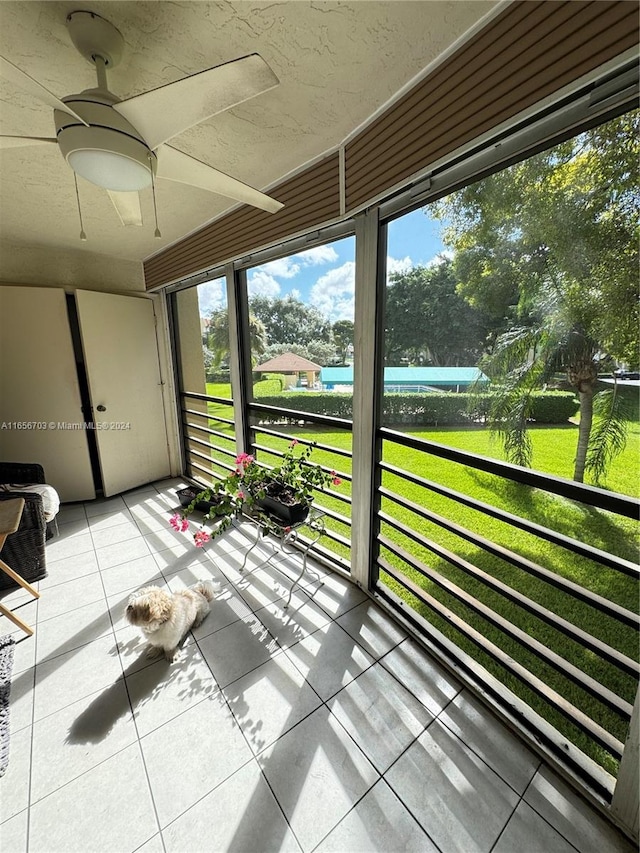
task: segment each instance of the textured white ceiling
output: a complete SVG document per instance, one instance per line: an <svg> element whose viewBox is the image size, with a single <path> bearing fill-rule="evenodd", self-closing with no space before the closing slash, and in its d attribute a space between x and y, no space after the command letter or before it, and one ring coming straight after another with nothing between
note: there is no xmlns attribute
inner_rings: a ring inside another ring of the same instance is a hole
<svg viewBox="0 0 640 853"><path fill-rule="evenodd" d="M338 144L494 7L493 0L406 0L333 2L295 0L280 2L38 2L22 2L0 2L0 53L60 97L95 85L95 70L73 47L64 22L68 13L81 8L109 19L124 34L125 50L121 63L108 76L109 88L122 99L179 79L184 76L252 52L259 52L277 74L281 85L174 138L170 144L261 190ZM151 189L140 193L144 226L123 228L105 192L79 178L79 190L87 242L81 242L73 176L56 147L9 149L0 156L0 238L4 245L54 247L139 261L194 230L235 204L223 197L172 182L158 181L156 193L162 240L155 240ZM54 136L52 111L5 81L0 81L0 134Z"/></svg>

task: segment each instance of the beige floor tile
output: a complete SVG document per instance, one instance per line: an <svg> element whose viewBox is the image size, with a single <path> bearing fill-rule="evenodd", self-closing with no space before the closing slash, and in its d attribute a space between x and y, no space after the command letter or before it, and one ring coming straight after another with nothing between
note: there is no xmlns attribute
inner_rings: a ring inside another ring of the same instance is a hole
<svg viewBox="0 0 640 853"><path fill-rule="evenodd" d="M90 770L32 806L30 818L29 853L121 853L135 850L159 831L139 747L136 743Z"/></svg>

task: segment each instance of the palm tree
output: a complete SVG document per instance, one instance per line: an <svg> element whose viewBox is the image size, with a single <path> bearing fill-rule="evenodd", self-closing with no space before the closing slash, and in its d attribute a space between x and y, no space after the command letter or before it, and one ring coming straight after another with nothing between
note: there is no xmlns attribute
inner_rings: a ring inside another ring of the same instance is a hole
<svg viewBox="0 0 640 853"><path fill-rule="evenodd" d="M219 367L220 363L229 355L229 318L227 309L220 309L212 312L210 320L208 338L208 348L213 353L215 366ZM256 362L256 357L261 355L265 352L267 345L267 336L264 324L250 312L249 317L249 335L251 348L252 362Z"/></svg>
<svg viewBox="0 0 640 853"><path fill-rule="evenodd" d="M501 437L508 460L527 467L531 464L532 448L527 426L532 414L533 392L550 383L559 371L564 371L570 386L575 389L579 400L579 426L573 477L576 482L583 482L585 473L590 473L596 483L600 481L613 457L624 448L628 423L625 402L616 387L603 391L596 391L599 365L603 357L601 345L588 332L585 324L569 311L558 292L548 298L537 313L537 320L510 330L498 337L492 354L485 357L481 365L484 371L499 383L499 390L493 397L490 412L490 425Z"/></svg>
<svg viewBox="0 0 640 853"><path fill-rule="evenodd" d="M636 110L597 126L465 187L436 203L436 214L447 222L444 241L453 252L458 293L473 305L487 311L495 340L484 370L504 383L503 390L494 397L493 426L502 434L509 459L522 464L530 463L531 449L525 426L532 413L532 393L562 370L579 398L580 422L573 477L581 483L588 472L598 483L612 457L625 443L624 397L616 387L604 393L596 389L597 372L605 358L637 367L639 355L638 249L640 197L638 190L640 154L640 111Z"/></svg>

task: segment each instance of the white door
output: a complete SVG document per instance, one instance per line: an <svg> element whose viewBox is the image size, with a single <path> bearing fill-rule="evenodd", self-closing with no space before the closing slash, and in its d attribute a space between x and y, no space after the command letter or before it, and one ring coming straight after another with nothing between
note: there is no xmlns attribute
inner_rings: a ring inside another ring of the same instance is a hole
<svg viewBox="0 0 640 853"><path fill-rule="evenodd" d="M80 328L92 408L105 497L169 476L170 469L153 305L150 299L79 290L76 295Z"/></svg>

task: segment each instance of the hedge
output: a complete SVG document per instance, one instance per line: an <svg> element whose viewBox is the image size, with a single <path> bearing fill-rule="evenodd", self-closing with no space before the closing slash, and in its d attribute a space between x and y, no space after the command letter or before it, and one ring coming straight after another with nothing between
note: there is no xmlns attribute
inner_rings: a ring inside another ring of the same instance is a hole
<svg viewBox="0 0 640 853"><path fill-rule="evenodd" d="M460 425L486 422L492 397L491 393L476 395L465 393L442 392L425 394L413 393L396 393L384 394L383 417L386 424L441 425ZM342 418L351 419L353 408L352 394L333 392L288 392L284 394L256 397L256 402L275 407L279 410L271 415L260 415L263 422L289 420L280 413L284 408ZM570 392L548 391L533 394L532 422L554 424L564 423L577 413L579 405L575 395Z"/></svg>
<svg viewBox="0 0 640 853"><path fill-rule="evenodd" d="M264 422L298 420L285 418L280 413L284 408L337 417L348 419L352 419L352 394L348 393L303 391L301 392L286 392L276 395L256 395L255 402L262 404L272 406L279 410L271 415L260 413L260 419Z"/></svg>
<svg viewBox="0 0 640 853"><path fill-rule="evenodd" d="M573 392L563 391L536 392L533 397L533 404L532 419L537 423L557 424L564 423L577 414L579 407L579 400Z"/></svg>
<svg viewBox="0 0 640 853"><path fill-rule="evenodd" d="M206 382L214 384L219 384L230 383L230 372L227 368L227 370L210 371L206 373Z"/></svg>

